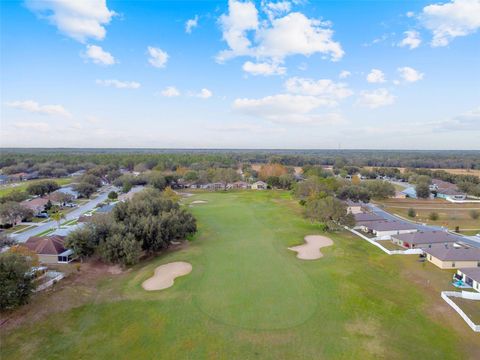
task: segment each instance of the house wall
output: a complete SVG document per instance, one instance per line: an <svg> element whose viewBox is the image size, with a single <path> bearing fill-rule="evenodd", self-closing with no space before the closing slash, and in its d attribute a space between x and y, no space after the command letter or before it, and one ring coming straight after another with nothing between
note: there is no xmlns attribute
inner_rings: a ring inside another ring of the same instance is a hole
<svg viewBox="0 0 480 360"><path fill-rule="evenodd" d="M418 230L416 229L410 229L406 230L398 230L380 231L373 231L374 234L379 237L388 236L398 235L403 234L416 232Z"/></svg>
<svg viewBox="0 0 480 360"><path fill-rule="evenodd" d="M42 254L38 254L39 261L42 263L47 264L57 264L58 262L58 256L56 255L50 255Z"/></svg>
<svg viewBox="0 0 480 360"><path fill-rule="evenodd" d="M361 206L349 206L347 209L348 214L349 213L356 214L362 213L362 209Z"/></svg>
<svg viewBox="0 0 480 360"><path fill-rule="evenodd" d="M434 264L438 267L442 269L449 269L468 268L477 267L478 265L478 261L443 261L427 253L427 260Z"/></svg>

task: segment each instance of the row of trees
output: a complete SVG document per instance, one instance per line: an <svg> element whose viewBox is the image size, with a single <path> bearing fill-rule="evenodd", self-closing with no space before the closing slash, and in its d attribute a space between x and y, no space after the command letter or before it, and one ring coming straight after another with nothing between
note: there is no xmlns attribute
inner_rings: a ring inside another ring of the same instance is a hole
<svg viewBox="0 0 480 360"><path fill-rule="evenodd" d="M85 226L69 234L66 240L66 246L73 249L78 256L84 258L97 254L106 262L124 265L129 265L137 263L143 251L148 254L155 253L168 247L172 241L183 239L196 232L196 222L193 216L187 211L179 206L167 193L163 193L156 189L147 189L135 195L132 200L117 205L111 214L97 215Z"/></svg>

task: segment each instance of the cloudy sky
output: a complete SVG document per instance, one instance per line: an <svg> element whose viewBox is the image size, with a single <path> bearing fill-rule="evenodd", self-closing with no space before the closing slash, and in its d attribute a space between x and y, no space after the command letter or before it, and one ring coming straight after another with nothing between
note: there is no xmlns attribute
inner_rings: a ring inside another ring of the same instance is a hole
<svg viewBox="0 0 480 360"><path fill-rule="evenodd" d="M475 149L480 149L480 0L424 1L313 1L301 0L279 1L182 1L29 0L1 2L1 105L0 142L3 147L79 147L296 148Z"/></svg>

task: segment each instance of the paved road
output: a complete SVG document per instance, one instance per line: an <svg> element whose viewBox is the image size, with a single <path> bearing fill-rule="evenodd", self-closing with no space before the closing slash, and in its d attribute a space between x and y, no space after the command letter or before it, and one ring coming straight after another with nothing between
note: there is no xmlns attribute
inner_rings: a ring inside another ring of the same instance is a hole
<svg viewBox="0 0 480 360"><path fill-rule="evenodd" d="M101 190L101 192L98 197L76 208L72 211L66 214L66 218L62 220L63 222L75 219L82 215L84 213L95 208L97 204L101 203L107 199L108 193L112 188L108 187ZM12 237L19 242L24 242L30 237L40 233L49 229L53 227L57 227L57 223L52 220L40 224L40 225L21 233L12 235Z"/></svg>
<svg viewBox="0 0 480 360"><path fill-rule="evenodd" d="M431 225L425 225L416 223L405 219L405 220L393 215L373 204L370 203L365 205L374 213L384 218L384 219L391 220L400 221L414 225L414 227L420 231L430 231L434 230L441 231L447 230L443 227ZM457 234L449 233L453 236L457 237L458 240L475 247L480 248L480 238L473 236L465 236Z"/></svg>

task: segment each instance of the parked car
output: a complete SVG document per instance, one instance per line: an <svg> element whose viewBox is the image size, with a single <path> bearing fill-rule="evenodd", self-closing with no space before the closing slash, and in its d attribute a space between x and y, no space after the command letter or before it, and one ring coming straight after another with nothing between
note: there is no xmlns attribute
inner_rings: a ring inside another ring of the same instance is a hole
<svg viewBox="0 0 480 360"><path fill-rule="evenodd" d="M49 218L49 215L46 213L40 213L36 215L35 216L35 217L40 218Z"/></svg>

